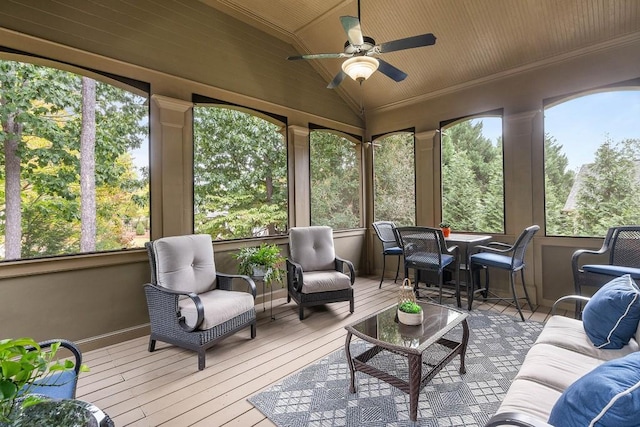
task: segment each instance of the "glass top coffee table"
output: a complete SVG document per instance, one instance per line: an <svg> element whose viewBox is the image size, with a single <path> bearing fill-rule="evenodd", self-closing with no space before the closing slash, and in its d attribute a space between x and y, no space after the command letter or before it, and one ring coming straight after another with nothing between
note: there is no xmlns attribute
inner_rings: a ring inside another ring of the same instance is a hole
<svg viewBox="0 0 640 427"><path fill-rule="evenodd" d="M469 330L467 322L468 313L433 303L418 301L424 312L424 319L421 325L411 326L400 323L397 319L397 304L345 327L348 332L346 337L345 350L351 375L350 392L355 394L355 372L360 371L384 381L410 395L410 420L416 422L419 392L442 368L459 354L460 358L460 374L465 373L465 356L469 335ZM383 370L381 366L377 366L373 363L377 355L383 351L388 351L407 358L408 370L408 378L401 378ZM373 345L361 354L352 356L350 346L353 335ZM463 330L461 342L457 342L443 337L460 323Z"/></svg>

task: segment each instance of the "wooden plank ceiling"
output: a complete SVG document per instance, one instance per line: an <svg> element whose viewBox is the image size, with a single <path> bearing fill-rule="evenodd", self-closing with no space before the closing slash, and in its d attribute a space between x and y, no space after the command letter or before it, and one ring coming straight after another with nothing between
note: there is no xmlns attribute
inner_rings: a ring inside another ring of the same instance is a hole
<svg viewBox="0 0 640 427"><path fill-rule="evenodd" d="M385 54L381 58L409 74L404 81L397 83L377 71L360 89L356 82L347 78L337 90L352 105L359 105L362 97L366 109L382 108L433 96L500 76L542 66L591 51L635 41L640 38L640 0L403 0L392 2L385 0L361 0L361 21L363 33L380 43L425 33L433 33L437 38L436 45ZM199 0L204 3L292 44L299 53L342 52L346 36L338 18L343 15L358 16L357 0ZM339 71L343 58L290 62L292 73L299 67L311 65L328 83Z"/></svg>

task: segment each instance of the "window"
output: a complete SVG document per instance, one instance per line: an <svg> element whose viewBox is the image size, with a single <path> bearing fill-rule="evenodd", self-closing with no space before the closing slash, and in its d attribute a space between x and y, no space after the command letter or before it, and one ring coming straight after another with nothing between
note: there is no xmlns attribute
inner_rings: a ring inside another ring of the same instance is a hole
<svg viewBox="0 0 640 427"><path fill-rule="evenodd" d="M283 234L287 232L287 165L286 142L283 132L283 123L274 123L256 115L230 108L210 105L194 106L194 232L210 234L214 240L238 239Z"/></svg>
<svg viewBox="0 0 640 427"><path fill-rule="evenodd" d="M597 92L550 104L545 108L544 119L545 134L544 147L545 171L545 210L547 235L564 236L604 236L608 228L615 225L640 224L640 132L640 91L636 86L635 90L613 90Z"/></svg>
<svg viewBox="0 0 640 427"><path fill-rule="evenodd" d="M374 168L374 221L392 221L398 226L409 226L415 224L415 179L414 134L410 132L402 132L376 139L373 144L374 152L373 160Z"/></svg>
<svg viewBox="0 0 640 427"><path fill-rule="evenodd" d="M148 154L148 93L112 80L100 80L50 67L0 59L0 119L2 123L0 134L4 149L0 166L0 259L12 260L140 247L148 240L149 217Z"/></svg>
<svg viewBox="0 0 640 427"><path fill-rule="evenodd" d="M475 117L457 121L442 127L441 131L442 157L442 220L450 223L452 228L457 231L504 233L504 189L502 133L502 119L498 117Z"/></svg>
<svg viewBox="0 0 640 427"><path fill-rule="evenodd" d="M360 170L357 146L346 138L325 130L311 130L310 135L310 164L311 186L311 225L327 225L335 229L346 229L360 227Z"/></svg>

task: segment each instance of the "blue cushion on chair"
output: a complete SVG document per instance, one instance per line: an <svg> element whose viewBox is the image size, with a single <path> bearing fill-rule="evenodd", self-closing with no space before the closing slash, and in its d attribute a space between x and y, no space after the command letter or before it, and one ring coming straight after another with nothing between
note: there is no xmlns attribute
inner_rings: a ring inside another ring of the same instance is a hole
<svg viewBox="0 0 640 427"><path fill-rule="evenodd" d="M633 279L640 279L640 268L629 267L612 265L584 265L582 267L583 271L593 273L606 275L613 276L621 276L626 274L630 274Z"/></svg>
<svg viewBox="0 0 640 427"><path fill-rule="evenodd" d="M51 398L70 399L75 397L75 392L77 377L74 370L68 370L66 371L56 372L41 380L34 382L34 385L29 389L29 393L34 394L40 394Z"/></svg>
<svg viewBox="0 0 640 427"><path fill-rule="evenodd" d="M552 409L548 423L557 427L580 427L594 425L600 427L630 427L639 425L638 415L640 411L640 352L635 352L627 356L604 363L583 376L565 390Z"/></svg>
<svg viewBox="0 0 640 427"><path fill-rule="evenodd" d="M511 268L512 257L503 255L485 252L481 252L473 255L470 258L471 264L476 264L510 270ZM516 261L513 268L517 268L522 265L522 261Z"/></svg>
<svg viewBox="0 0 640 427"><path fill-rule="evenodd" d="M595 346L602 349L619 349L626 345L634 335L640 321L640 290L629 274L615 278L600 288L593 296L586 305L583 312L583 324L585 332Z"/></svg>
<svg viewBox="0 0 640 427"><path fill-rule="evenodd" d="M401 255L403 254L403 250L401 248L397 247L391 247L384 250L383 253L387 255Z"/></svg>

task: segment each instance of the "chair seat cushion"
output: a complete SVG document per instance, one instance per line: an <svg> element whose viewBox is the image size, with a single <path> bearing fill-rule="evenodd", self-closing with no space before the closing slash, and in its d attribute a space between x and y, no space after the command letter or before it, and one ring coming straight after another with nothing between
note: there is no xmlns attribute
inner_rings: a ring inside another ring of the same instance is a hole
<svg viewBox="0 0 640 427"><path fill-rule="evenodd" d="M621 276L626 274L630 274L633 279L640 279L640 268L627 267L623 266L609 265L584 265L582 267L583 271L593 273L606 275L613 276Z"/></svg>
<svg viewBox="0 0 640 427"><path fill-rule="evenodd" d="M555 426L572 427L584 426L623 427L638 426L638 414L640 410L640 353L636 352L622 358L609 361L597 367L573 383L565 390L552 409L548 423Z"/></svg>
<svg viewBox="0 0 640 427"><path fill-rule="evenodd" d="M403 254L403 250L399 247L391 247L384 249L383 253L386 255L401 255Z"/></svg>
<svg viewBox="0 0 640 427"><path fill-rule="evenodd" d="M199 328L201 330L206 330L232 319L254 308L254 301L252 295L246 292L229 291L216 289L199 295L204 308L204 319ZM192 326L196 323L197 317L197 311L193 300L189 298L179 301L179 307L182 314L185 318L187 325Z"/></svg>
<svg viewBox="0 0 640 427"><path fill-rule="evenodd" d="M470 263L473 264L483 265L488 267L492 267L509 270L512 268L511 266L513 258L510 256L486 252L482 252L472 255L470 258ZM515 260L513 268L517 269L523 265L522 261Z"/></svg>
<svg viewBox="0 0 640 427"><path fill-rule="evenodd" d="M583 324L585 332L589 338L597 348L606 349L620 349L626 345L635 334L640 320L640 290L629 274L615 278L600 288L587 303L583 312Z"/></svg>
<svg viewBox="0 0 640 427"><path fill-rule="evenodd" d="M436 256L437 254L422 252L417 252L405 258L405 262L410 266L414 266L420 269L426 269L439 270L449 265L455 260L454 256L445 254L441 254L441 265L438 265L438 260Z"/></svg>
<svg viewBox="0 0 640 427"><path fill-rule="evenodd" d="M303 277L303 284L301 292L306 294L340 290L349 289L351 286L351 282L349 276L340 272L333 270L326 271L320 271L304 272Z"/></svg>
<svg viewBox="0 0 640 427"><path fill-rule="evenodd" d="M29 388L28 393L33 394L40 394L51 398L66 399L71 399L75 397L75 393L77 378L77 376L74 370L67 370L69 371L56 372L45 378L35 381L33 386Z"/></svg>

